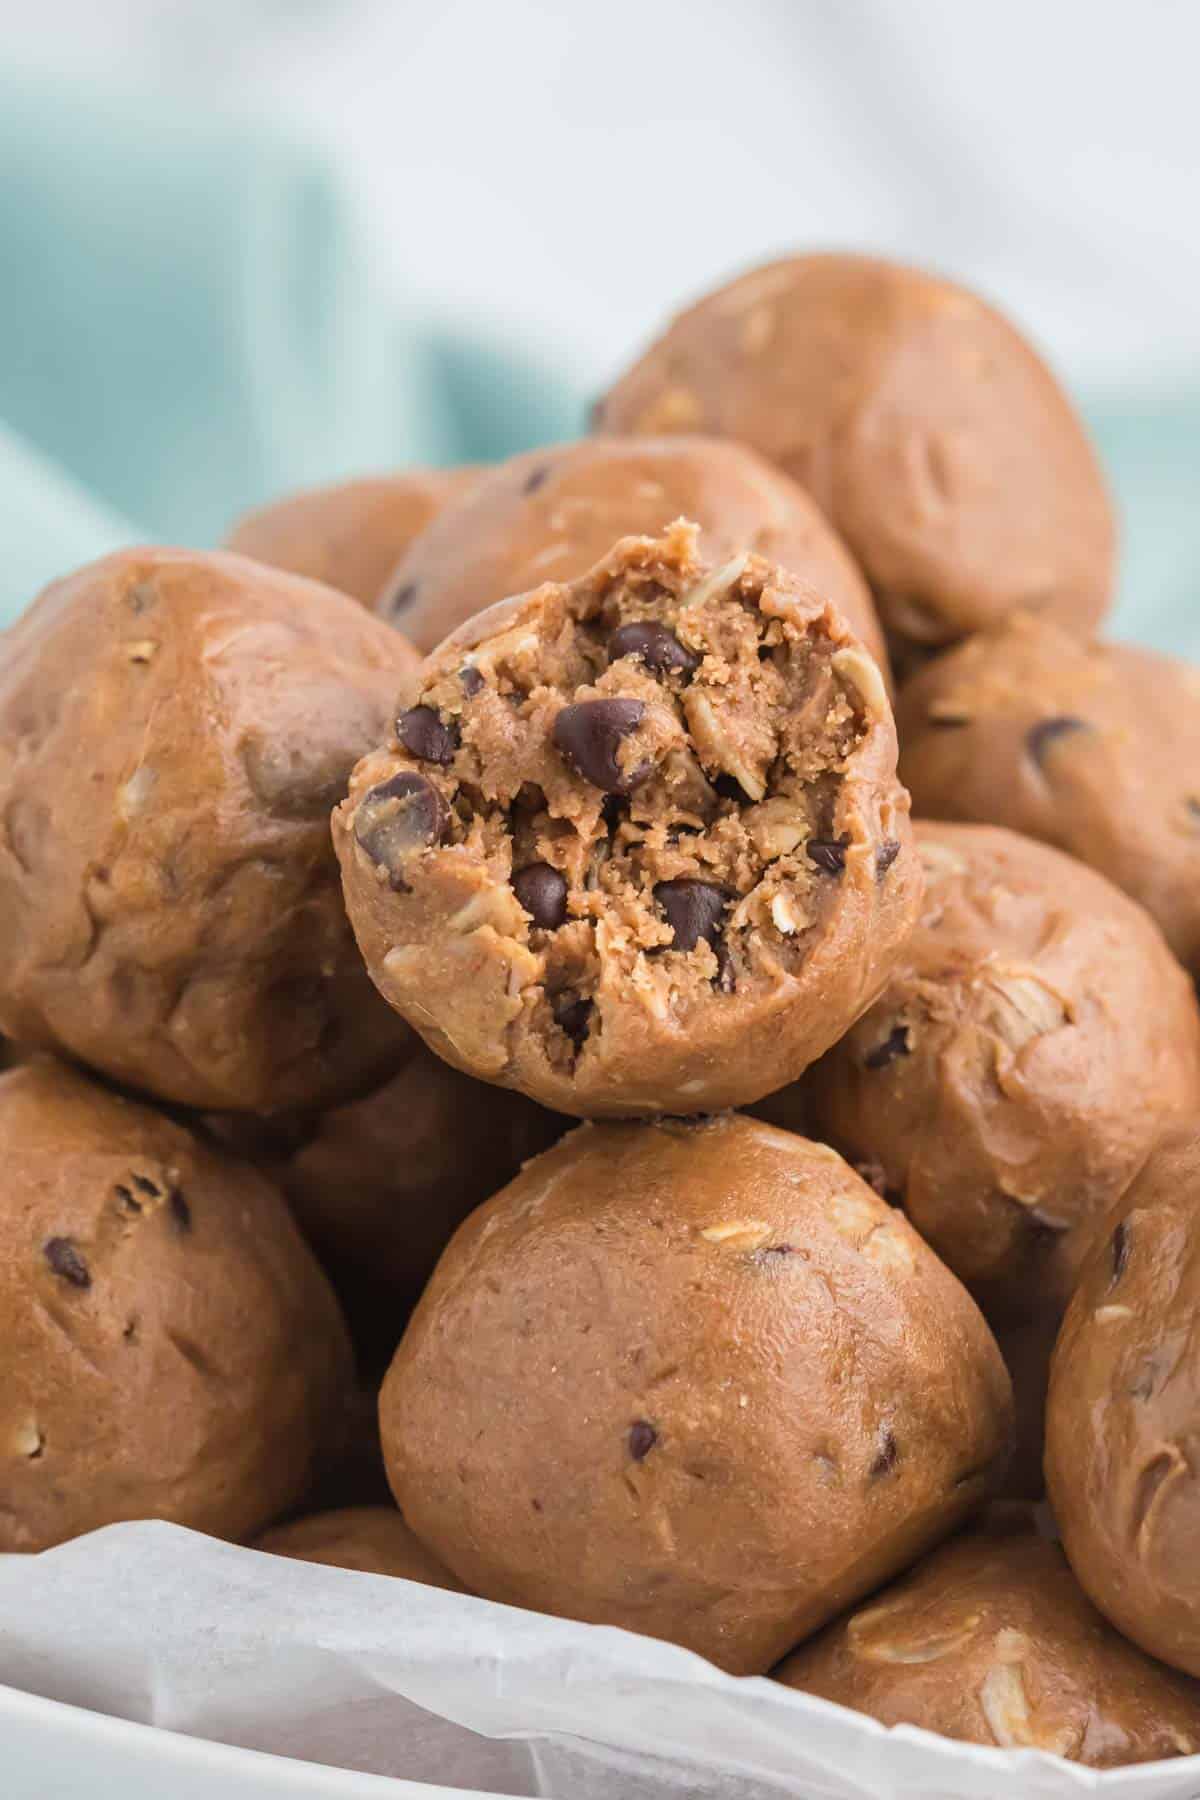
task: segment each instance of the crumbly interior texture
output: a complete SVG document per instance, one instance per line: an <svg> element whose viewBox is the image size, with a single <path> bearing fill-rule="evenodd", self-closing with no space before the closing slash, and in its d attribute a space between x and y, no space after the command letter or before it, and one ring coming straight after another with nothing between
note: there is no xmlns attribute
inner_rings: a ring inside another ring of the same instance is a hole
<svg viewBox="0 0 1200 1800"><path fill-rule="evenodd" d="M1059 1545L1040 1534L1030 1508L997 1505L975 1526L940 1548L897 1582L799 1649L776 1672L785 1684L867 1713L886 1725L912 1725L965 1741L1008 1749L1037 1749L1100 1769L1192 1754L1200 1748L1200 1686L1147 1657L1113 1630L1080 1589Z"/></svg>
<svg viewBox="0 0 1200 1800"><path fill-rule="evenodd" d="M804 1024L784 1030L775 1061L800 1068L862 1008L906 927L914 896L905 799L893 776L893 726L878 669L836 615L762 560L744 554L713 570L697 562L695 528L679 524L664 540L626 539L590 576L487 613L427 663L386 751L360 765L336 828L352 918L376 981L442 1053L477 1073L514 1082L564 1110L694 1110L751 1098L779 1080L775 1070L731 1066L741 1031L771 1009L796 1002ZM826 968L826 953L836 941L843 966Z"/></svg>

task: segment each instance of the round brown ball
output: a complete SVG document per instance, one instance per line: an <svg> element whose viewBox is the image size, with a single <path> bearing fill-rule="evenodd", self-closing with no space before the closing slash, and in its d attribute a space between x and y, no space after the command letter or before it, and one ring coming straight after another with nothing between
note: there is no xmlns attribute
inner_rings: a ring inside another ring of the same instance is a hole
<svg viewBox="0 0 1200 1800"><path fill-rule="evenodd" d="M1083 1589L1112 1623L1149 1653L1193 1675L1200 1675L1200 1569L1195 1552L1200 1520L1195 1448L1200 1420L1200 1370L1194 1350L1200 1331L1200 1141L1194 1131L1160 1146L1125 1196L1106 1238L1092 1253L1067 1312L1052 1364L1047 1416L1046 1479L1067 1554Z"/></svg>
<svg viewBox="0 0 1200 1800"><path fill-rule="evenodd" d="M49 1059L38 1058L0 1077L0 1141L4 1143L6 1195L0 1228L0 1551L35 1551L117 1521L153 1516L236 1540L253 1536L304 1496L352 1378L349 1343L334 1297L274 1188L254 1169L219 1154L155 1111L112 1094Z"/></svg>
<svg viewBox="0 0 1200 1800"><path fill-rule="evenodd" d="M446 505L468 491L480 474L476 468L406 471L389 476L366 478L289 494L241 518L225 540L228 548L271 566L333 587L370 607L396 562Z"/></svg>
<svg viewBox="0 0 1200 1800"><path fill-rule="evenodd" d="M877 666L835 611L789 574L745 552L715 571L699 559L696 527L680 522L661 540L626 538L580 582L545 586L478 616L428 658L405 692L395 738L360 765L333 823L350 915L371 975L437 1053L470 1074L517 1088L557 1111L591 1117L711 1110L752 1101L794 1076L833 1042L883 985L914 918L920 890L889 705Z"/></svg>
<svg viewBox="0 0 1200 1800"><path fill-rule="evenodd" d="M465 1592L458 1580L421 1545L395 1507L383 1505L348 1508L307 1515L265 1532L254 1547L274 1555L373 1574L395 1577L456 1592Z"/></svg>
<svg viewBox="0 0 1200 1800"><path fill-rule="evenodd" d="M837 607L886 672L886 648L869 590L852 558L807 494L749 449L720 439L668 437L659 439L598 438L518 455L489 473L445 508L402 557L378 598L377 610L424 651L432 650L454 629L498 598L524 593L548 580L567 582L583 575L625 535L656 536L680 516L698 521L702 529L701 552L716 564L747 548L786 568Z"/></svg>
<svg viewBox="0 0 1200 1800"><path fill-rule="evenodd" d="M748 272L711 293L682 314L616 385L598 412L599 430L623 433L702 432L736 438L756 449L809 490L844 538L871 581L884 626L902 644L937 645L985 628L1017 609L1032 609L1086 635L1107 610L1114 585L1115 523L1103 477L1080 419L1051 373L1017 331L975 294L930 274L868 257L826 253L791 258Z"/></svg>
<svg viewBox="0 0 1200 1800"><path fill-rule="evenodd" d="M418 1537L474 1591L495 1600L643 1632L687 1646L734 1673L764 1672L800 1638L933 1545L980 1502L1006 1453L1012 1400L1000 1355L974 1304L899 1213L887 1207L833 1151L741 1116L703 1122L582 1126L535 1162L458 1230L410 1322L380 1396L384 1455L395 1498Z"/></svg>
<svg viewBox="0 0 1200 1800"><path fill-rule="evenodd" d="M1083 644L1053 625L1025 618L945 654L905 687L898 709L903 774L919 813L933 817L1005 825L1057 846L1102 872L1155 916L1175 952L1193 974L1200 974L1200 772L1186 749L1200 739L1200 670L1166 655L1122 644Z"/></svg>
<svg viewBox="0 0 1200 1800"><path fill-rule="evenodd" d="M405 641L344 596L231 555L147 549L117 553L52 586L4 637L0 656L0 971L0 1026L25 1043L69 1053L119 1081L195 1107L259 1110L330 1103L381 1078L408 1038L405 1027L373 994L345 918L327 820L357 759L387 731L399 678L418 661Z"/></svg>
<svg viewBox="0 0 1200 1800"><path fill-rule="evenodd" d="M1148 1658L1112 1630L1083 1594L1058 1545L1039 1534L1029 1508L993 1507L983 1520L931 1554L906 1576L803 1646L780 1667L776 1677L787 1685L873 1716L886 1726L911 1725L964 1741L1009 1749L1036 1749L1103 1769L1200 1751L1200 1687Z"/></svg>

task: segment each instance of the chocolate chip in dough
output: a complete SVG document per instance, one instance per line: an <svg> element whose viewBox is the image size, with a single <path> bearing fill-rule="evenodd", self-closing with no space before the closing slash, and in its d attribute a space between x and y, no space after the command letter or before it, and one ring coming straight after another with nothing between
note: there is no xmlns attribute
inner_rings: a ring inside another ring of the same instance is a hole
<svg viewBox="0 0 1200 1800"><path fill-rule="evenodd" d="M405 748L418 759L444 766L452 762L459 745L459 733L456 727L445 723L434 709L424 705L419 705L403 713L397 722L397 733Z"/></svg>
<svg viewBox="0 0 1200 1800"><path fill-rule="evenodd" d="M423 776L411 771L402 771L368 792L358 806L354 829L357 842L374 863L388 870L394 882L401 882L401 869L405 857L415 849L427 847L440 840L448 824L448 809L440 792Z"/></svg>
<svg viewBox="0 0 1200 1800"><path fill-rule="evenodd" d="M91 1287L91 1274L87 1264L74 1242L70 1238L56 1237L45 1242L43 1252L48 1265L55 1274L72 1285L82 1289Z"/></svg>
<svg viewBox="0 0 1200 1800"><path fill-rule="evenodd" d="M867 1052L864 1058L864 1065L867 1069L876 1070L882 1069L899 1057L907 1056L911 1053L909 1041L908 1027L901 1023L892 1028L887 1038Z"/></svg>
<svg viewBox="0 0 1200 1800"><path fill-rule="evenodd" d="M805 849L810 861L822 872L837 876L844 872L846 853L849 846L849 839L845 837L837 839L810 838Z"/></svg>
<svg viewBox="0 0 1200 1800"><path fill-rule="evenodd" d="M629 1451L634 1461L639 1463L643 1461L657 1442L658 1436L656 1429L645 1420L638 1420L631 1426L628 1436Z"/></svg>
<svg viewBox="0 0 1200 1800"><path fill-rule="evenodd" d="M622 740L638 727L646 710L640 700L613 697L575 703L563 708L556 717L552 731L553 743L582 777L596 787L610 794L627 794L650 770L643 765L627 773L620 768L616 755Z"/></svg>
<svg viewBox="0 0 1200 1800"><path fill-rule="evenodd" d="M567 883L561 872L542 860L528 865L515 872L512 878L513 889L523 909L531 916L535 925L548 930L557 930L564 922L567 915Z"/></svg>
<svg viewBox="0 0 1200 1800"><path fill-rule="evenodd" d="M1043 766L1047 752L1056 741L1065 736L1090 729L1086 721L1077 717L1064 715L1048 718L1040 721L1030 728L1026 735L1026 744L1030 757L1039 768Z"/></svg>
<svg viewBox="0 0 1200 1800"><path fill-rule="evenodd" d="M387 600L384 607L386 614L393 619L411 607L417 596L418 586L417 582L408 582L399 587Z"/></svg>
<svg viewBox="0 0 1200 1800"><path fill-rule="evenodd" d="M686 648L670 629L656 621L647 620L629 622L615 630L607 643L610 662L615 662L625 657L636 657L653 673L661 675L673 672L691 673L699 666L700 658Z"/></svg>
<svg viewBox="0 0 1200 1800"><path fill-rule="evenodd" d="M542 465L530 472L523 485L522 491L526 496L535 492L543 486L549 477L550 469L549 465Z"/></svg>
<svg viewBox="0 0 1200 1800"><path fill-rule="evenodd" d="M472 665L467 665L460 671L460 680L463 691L467 698L475 698L485 685L484 679L477 668Z"/></svg>
<svg viewBox="0 0 1200 1800"><path fill-rule="evenodd" d="M882 881L892 866L900 852L901 846L900 841L893 839L885 839L877 846L876 855L876 881Z"/></svg>
<svg viewBox="0 0 1200 1800"><path fill-rule="evenodd" d="M680 878L658 883L652 891L674 933L673 948L685 952L694 949L701 939L713 946L719 937L723 917L731 897L725 888L694 878Z"/></svg>
<svg viewBox="0 0 1200 1800"><path fill-rule="evenodd" d="M170 1193L168 1202L172 1218L181 1232L190 1232L192 1225L192 1217L190 1205L185 1196L179 1189L173 1188Z"/></svg>

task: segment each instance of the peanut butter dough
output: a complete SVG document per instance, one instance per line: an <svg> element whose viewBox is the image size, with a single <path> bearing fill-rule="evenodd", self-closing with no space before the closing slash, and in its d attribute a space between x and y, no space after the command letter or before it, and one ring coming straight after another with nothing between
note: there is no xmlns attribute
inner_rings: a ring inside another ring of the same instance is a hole
<svg viewBox="0 0 1200 1800"><path fill-rule="evenodd" d="M349 1508L308 1515L264 1533L255 1547L271 1554L368 1573L396 1577L456 1592L465 1591L455 1577L419 1543L396 1508L384 1505Z"/></svg>
<svg viewBox="0 0 1200 1800"><path fill-rule="evenodd" d="M38 1550L116 1521L154 1516L235 1540L253 1535L302 1499L333 1428L352 1374L349 1344L333 1295L273 1187L254 1169L217 1153L152 1109L117 1097L49 1058L36 1058L0 1077L0 1137L5 1157L5 1197L0 1223L0 1552Z"/></svg>
<svg viewBox="0 0 1200 1800"><path fill-rule="evenodd" d="M1197 1484L1197 1443L1200 1436L1200 1364L1195 1351L1200 1335L1200 1138L1192 1131L1161 1146L1135 1181L1089 1260L1068 1310L1052 1365L1047 1417L1046 1480L1067 1553L1083 1589L1112 1623L1149 1653L1193 1675L1200 1675L1200 1491Z"/></svg>
<svg viewBox="0 0 1200 1800"><path fill-rule="evenodd" d="M898 1212L886 1206L833 1151L741 1116L704 1121L583 1125L546 1153L459 1228L413 1316L381 1393L381 1432L392 1491L417 1536L473 1591L497 1600L643 1632L683 1644L735 1673L763 1673L796 1641L939 1541L986 1496L1007 1450L1012 1398L1000 1355L973 1302Z"/></svg>
<svg viewBox="0 0 1200 1800"><path fill-rule="evenodd" d="M918 811L928 816L1006 825L1060 847L1105 874L1154 914L1176 953L1194 975L1200 975L1200 726L1200 670L1169 656L1123 644L1083 644L1050 624L1017 618L1004 630L973 641L938 659L905 688L898 711L904 773Z"/></svg>
<svg viewBox="0 0 1200 1800"><path fill-rule="evenodd" d="M656 536L681 516L699 521L704 560L720 564L742 550L751 550L785 569L835 604L887 673L884 640L867 585L849 554L807 493L753 452L727 440L682 437L597 439L521 454L486 475L444 508L401 559L379 597L377 610L425 652L498 597L523 593L548 580L563 582L585 575L623 535Z"/></svg>
<svg viewBox="0 0 1200 1800"><path fill-rule="evenodd" d="M696 528L680 522L662 539L626 538L580 582L544 587L482 614L449 639L407 685L395 738L361 763L333 823L349 911L368 967L383 993L449 1063L524 1093L559 1111L588 1116L709 1111L754 1100L798 1074L878 995L916 915L920 885L904 793L895 779L895 734L879 669L834 610L789 575L744 552L716 570L698 560Z"/></svg>
<svg viewBox="0 0 1200 1800"><path fill-rule="evenodd" d="M361 479L288 495L238 520L227 540L228 548L282 570L326 584L372 606L392 568L413 541L447 504L469 490L481 472L472 467L446 470L412 470L382 477Z"/></svg>
<svg viewBox="0 0 1200 1800"><path fill-rule="evenodd" d="M141 549L117 553L53 585L3 638L0 677L0 1026L24 1043L65 1051L120 1081L195 1107L259 1110L330 1103L381 1078L407 1043L408 1032L372 991L346 921L327 820L358 758L387 731L398 681L418 660L402 638L338 593L228 554Z"/></svg>
<svg viewBox="0 0 1200 1800"><path fill-rule="evenodd" d="M776 1673L789 1686L871 1715L887 1726L913 1725L965 1741L1009 1749L1036 1748L1093 1767L1105 1768L1191 1754L1200 1750L1200 1686L1147 1658L1110 1628L1086 1599L1058 1546L1039 1534L1028 1508L994 1507L982 1521L927 1557L913 1571L802 1647Z"/></svg>
<svg viewBox="0 0 1200 1800"><path fill-rule="evenodd" d="M795 257L751 271L713 292L681 314L614 388L598 412L598 429L611 433L703 432L740 439L807 487L853 551L872 584L885 628L902 645L938 645L990 626L1017 609L1032 609L1085 636L1109 608L1114 579L1115 525L1105 483L1081 422L1061 388L1027 342L978 296L928 273L861 256L828 254Z"/></svg>

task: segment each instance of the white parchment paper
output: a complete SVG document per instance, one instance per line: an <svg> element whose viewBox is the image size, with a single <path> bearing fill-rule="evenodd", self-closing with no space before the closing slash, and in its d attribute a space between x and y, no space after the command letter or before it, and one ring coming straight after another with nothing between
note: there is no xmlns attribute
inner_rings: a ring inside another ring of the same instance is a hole
<svg viewBox="0 0 1200 1800"><path fill-rule="evenodd" d="M864 1800L973 1800L1009 1793L1027 1800L1100 1792L1131 1800L1191 1800L1200 1795L1200 1757L1098 1774L1038 1753L979 1750L906 1728L888 1732L872 1721L762 1679L734 1679L685 1651L628 1633L557 1620L403 1582L270 1557L164 1524L115 1526L36 1557L0 1556L0 1683L167 1729L347 1768L515 1796L552 1796L554 1800Z"/></svg>

